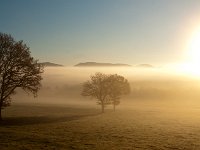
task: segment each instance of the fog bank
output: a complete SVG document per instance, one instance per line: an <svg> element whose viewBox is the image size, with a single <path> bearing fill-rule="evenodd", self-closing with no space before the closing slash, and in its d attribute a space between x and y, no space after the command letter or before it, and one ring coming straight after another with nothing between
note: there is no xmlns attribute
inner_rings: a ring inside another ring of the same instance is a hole
<svg viewBox="0 0 200 150"><path fill-rule="evenodd" d="M13 102L17 103L21 102L46 103L56 103L84 105L96 105L96 101L89 98L85 98L80 95L82 87L82 83L89 79L91 75L95 74L96 72L100 72L108 74L118 74L123 76L128 79L131 86L131 94L122 98L121 105L126 104L137 102L149 103L150 102L159 102L182 103L187 103L196 104L200 98L200 82L199 78L196 78L173 71L169 69L159 68L151 68L119 67L103 67L92 68L90 67L86 68L76 67L46 67L44 70L42 85L42 87L38 94L38 97L34 99L32 96L25 93L18 89L16 94L13 98Z"/></svg>

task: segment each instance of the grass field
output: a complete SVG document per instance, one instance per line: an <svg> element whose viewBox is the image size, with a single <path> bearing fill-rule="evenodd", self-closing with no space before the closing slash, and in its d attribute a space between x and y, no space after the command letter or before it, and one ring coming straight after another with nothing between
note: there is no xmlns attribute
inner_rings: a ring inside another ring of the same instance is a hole
<svg viewBox="0 0 200 150"><path fill-rule="evenodd" d="M146 105L138 103L130 107L119 107L115 113L111 109L107 109L105 113L101 115L100 110L95 107L85 107L69 105L55 105L33 104L15 104L7 108L3 111L4 121L0 126L0 150L15 149L31 150L36 149L65 149L120 149L151 149L155 150L174 149L200 150L200 108L194 106L189 108L185 107L181 109L177 107L169 107L164 105L161 107L146 104Z"/></svg>

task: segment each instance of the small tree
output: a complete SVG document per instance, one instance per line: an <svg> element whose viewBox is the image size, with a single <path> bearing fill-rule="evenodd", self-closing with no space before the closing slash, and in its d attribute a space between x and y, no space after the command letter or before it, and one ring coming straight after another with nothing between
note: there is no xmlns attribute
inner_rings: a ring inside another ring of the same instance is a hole
<svg viewBox="0 0 200 150"><path fill-rule="evenodd" d="M114 75L110 75L108 81L110 82L109 85L110 83L109 90L109 94L110 100L113 105L113 108L115 112L116 105L119 105L120 104L120 100L122 95L126 95L130 93L130 86L127 79L126 79L122 76L115 74Z"/></svg>
<svg viewBox="0 0 200 150"><path fill-rule="evenodd" d="M115 111L115 106L119 104L120 102L121 95L124 95L129 93L130 91L130 87L128 81L123 77L116 74L112 75L108 75L100 73L97 73L93 76L91 76L91 80L90 81L86 81L83 85L83 89L82 94L84 96L90 96L91 98L95 98L97 99L97 103L101 105L102 109L102 112L104 112L104 110L105 106L112 103Z"/></svg>
<svg viewBox="0 0 200 150"><path fill-rule="evenodd" d="M101 73L97 73L89 78L91 79L90 81L86 81L83 85L82 97L83 96L90 96L92 98L96 98L97 100L97 104L101 105L102 111L103 114L105 106L106 105L108 104L108 98L106 97L110 96L108 94L108 87L107 82L108 84L107 79L108 79L107 75Z"/></svg>
<svg viewBox="0 0 200 150"><path fill-rule="evenodd" d="M23 45L23 41L15 41L11 35L0 33L0 120L2 120L2 117L1 113L2 109L10 105L11 99L11 95L15 94L15 90L18 88L22 88L24 91L28 92L33 93L34 96L37 96L37 93L41 86L40 82L42 79L41 74L43 71L43 67L39 64L37 62L30 54L29 47L27 47L24 43Z"/></svg>

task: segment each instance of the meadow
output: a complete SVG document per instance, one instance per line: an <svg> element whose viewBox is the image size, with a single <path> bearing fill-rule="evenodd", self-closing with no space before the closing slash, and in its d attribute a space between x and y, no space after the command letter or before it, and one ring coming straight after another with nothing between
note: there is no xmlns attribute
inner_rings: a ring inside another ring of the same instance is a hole
<svg viewBox="0 0 200 150"><path fill-rule="evenodd" d="M90 75L98 71L105 71L105 69L82 69L50 68L45 70L42 90L38 94L38 98L34 99L18 90L18 92L13 98L12 105L3 110L3 121L0 127L0 150L21 149L27 150L40 149L54 150L61 149L95 149L100 150L105 149L135 149L166 150L164 149L196 150L200 149L200 105L199 100L200 96L199 80L190 78L185 76L173 75L166 74L165 72L158 72L158 70L140 70L131 72L132 68L120 69L109 69L106 73L117 73L126 77L129 81L131 85L131 95L123 97L119 106L118 105L115 113L110 106L106 107L105 113L101 113L100 106L96 105L96 101L93 99L81 97L81 83L88 79Z"/></svg>
<svg viewBox="0 0 200 150"><path fill-rule="evenodd" d="M109 108L106 109L106 113L101 114L99 109L94 107L87 107L68 105L57 105L31 104L14 104L10 107L4 110L3 112L5 116L3 124L0 127L0 142L1 150L14 149L96 149L144 149L181 149L200 149L200 138L199 140L200 133L200 107L185 107L181 109L172 106L160 105L149 103L139 103L135 102L131 106L119 106L118 110L114 112Z"/></svg>

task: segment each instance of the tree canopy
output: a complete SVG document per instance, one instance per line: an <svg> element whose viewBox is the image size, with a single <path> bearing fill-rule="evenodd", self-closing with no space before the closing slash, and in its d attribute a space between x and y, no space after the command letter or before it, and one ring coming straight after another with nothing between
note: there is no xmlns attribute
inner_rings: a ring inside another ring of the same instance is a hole
<svg viewBox="0 0 200 150"><path fill-rule="evenodd" d="M91 76L89 80L84 83L83 84L82 96L89 96L89 97L97 99L97 104L101 105L102 111L103 112L106 105L113 104L115 111L115 106L119 104L120 103L120 99L122 95L125 95L130 93L130 86L127 79L126 79L122 76L115 74L107 75L99 72L94 75Z"/></svg>
<svg viewBox="0 0 200 150"><path fill-rule="evenodd" d="M126 95L130 93L130 86L127 79L126 79L122 76L115 74L108 76L109 88L108 87L109 92L109 98L112 104L113 104L113 108L115 112L115 107L120 104L120 100L122 95Z"/></svg>
<svg viewBox="0 0 200 150"><path fill-rule="evenodd" d="M17 88L21 88L25 91L29 93L33 93L34 96L37 96L37 93L41 86L41 83L40 83L42 79L41 75L43 71L43 67L38 63L39 62L32 57L31 56L30 51L28 46L21 41L15 41L13 37L10 35L2 33L0 33L0 110L0 120L1 118L1 110L5 107L10 105L11 99L11 95L15 94L16 87Z"/></svg>

